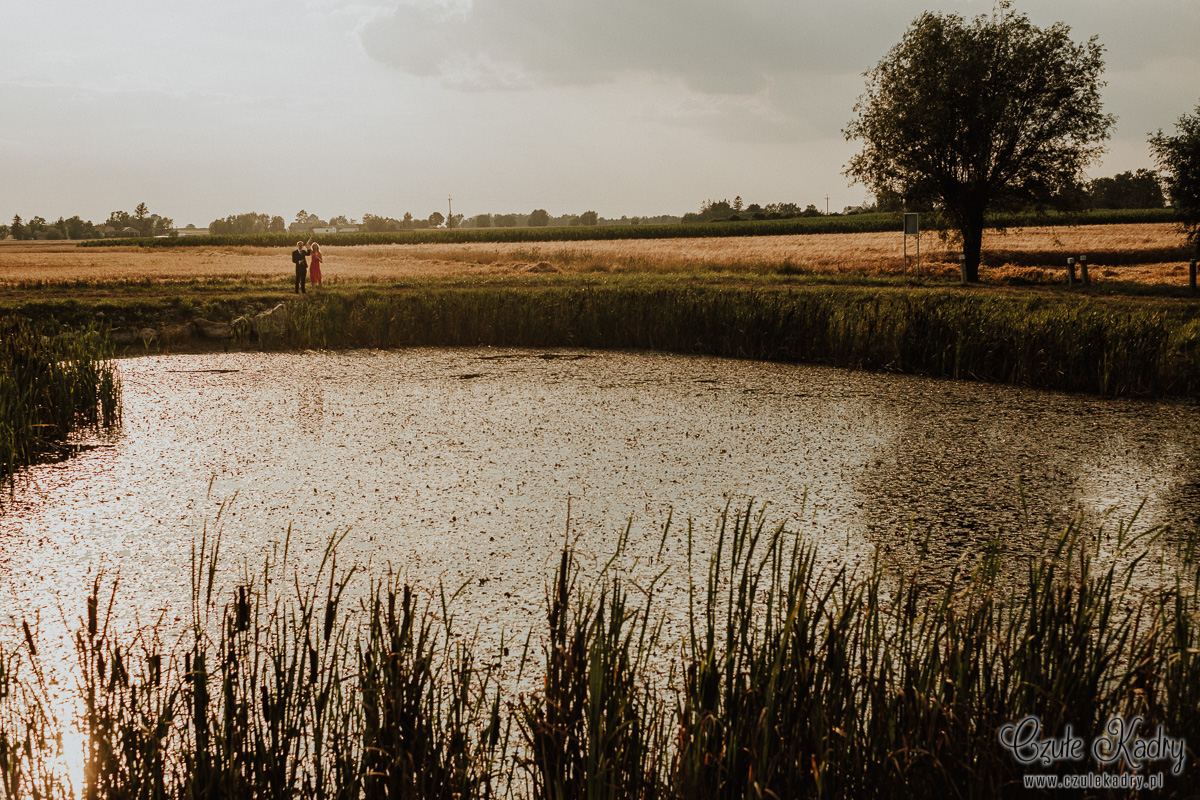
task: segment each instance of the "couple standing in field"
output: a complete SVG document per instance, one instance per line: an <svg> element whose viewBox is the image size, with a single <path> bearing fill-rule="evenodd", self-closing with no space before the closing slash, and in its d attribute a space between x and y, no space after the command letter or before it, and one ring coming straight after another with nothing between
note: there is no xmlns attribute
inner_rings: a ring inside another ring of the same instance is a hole
<svg viewBox="0 0 1200 800"><path fill-rule="evenodd" d="M305 283L307 272L310 281L315 287L321 284L321 263L323 258L319 245L310 238L307 243L298 241L292 255L292 259L295 269L295 293L301 293L306 292ZM307 261L307 257L311 257L311 266Z"/></svg>

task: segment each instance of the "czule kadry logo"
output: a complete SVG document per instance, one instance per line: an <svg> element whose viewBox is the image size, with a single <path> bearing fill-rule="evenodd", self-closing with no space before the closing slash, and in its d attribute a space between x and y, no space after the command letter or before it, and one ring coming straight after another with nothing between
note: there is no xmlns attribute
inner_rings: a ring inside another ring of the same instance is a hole
<svg viewBox="0 0 1200 800"><path fill-rule="evenodd" d="M1085 739L1076 736L1070 724L1065 726L1062 738L1043 738L1043 726L1039 716L1029 715L1014 723L1008 723L1000 727L998 733L1000 744L1009 751L1017 762L1023 765L1039 764L1047 766L1063 761L1082 761L1089 754L1099 765L1111 765L1123 762L1131 771L1140 771L1148 762L1171 761L1171 773L1177 776L1182 774L1186 753L1185 739L1167 736L1160 724L1149 738L1138 734L1145 720L1139 715L1127 720L1119 715L1110 718L1101 734L1092 739L1089 747Z"/></svg>

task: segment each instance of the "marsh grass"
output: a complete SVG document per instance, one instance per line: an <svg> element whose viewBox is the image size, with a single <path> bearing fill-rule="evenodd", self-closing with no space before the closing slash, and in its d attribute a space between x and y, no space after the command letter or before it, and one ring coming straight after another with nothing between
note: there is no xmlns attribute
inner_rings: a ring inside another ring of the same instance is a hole
<svg viewBox="0 0 1200 800"><path fill-rule="evenodd" d="M41 328L18 318L0 318L0 480L11 482L15 471L67 446L72 437L83 431L98 431L113 428L120 420L120 381L110 360L111 350L96 331L48 336Z"/></svg>
<svg viewBox="0 0 1200 800"><path fill-rule="evenodd" d="M1113 715L1139 715L1190 745L1184 775L1169 776L1163 797L1188 797L1200 733L1200 634L1194 535L1178 543L1174 578L1147 584L1142 567L1167 541L1159 529L1088 530L1078 523L1045 535L1039 555L1014 566L998 544L936 583L920 571L898 572L875 560L857 571L820 567L813 546L749 508L720 516L708 565L692 583L684 641L665 640L655 588L662 574L638 581L620 567L625 536L598 575L583 576L569 546L549 582L545 628L530 632L516 670L538 678L537 686L513 698L495 672L507 646L454 635L453 593L424 594L390 574L359 593L351 583L357 569L337 567L335 538L308 579L289 567L287 542L229 591L217 582L220 540L204 537L194 551L192 621L174 642L163 643L163 623L121 634L119 586L94 580L75 634L78 727L85 739L82 780L74 786L62 766L63 734L28 626L0 656L0 793L7 797L389 797L678 798L1007 796L1027 771L996 743L998 727L1036 713L1054 737L1068 724L1082 736L1098 733ZM1039 771L1079 771L1079 763L1038 766Z"/></svg>
<svg viewBox="0 0 1200 800"><path fill-rule="evenodd" d="M373 582L354 607L346 593L357 570L338 568L333 540L309 585L292 573L287 541L256 569L244 565L240 583L229 592L216 585L221 538L203 538L193 555L191 624L164 645L165 615L152 625L120 634L118 583L93 582L75 634L77 713L64 721L43 673L33 635L0 657L0 779L4 797L174 797L456 798L492 796L507 739L490 666L476 663L473 638L457 639L449 620L394 575ZM85 743L79 772L72 770L62 742L68 727L79 729Z"/></svg>
<svg viewBox="0 0 1200 800"><path fill-rule="evenodd" d="M678 714L681 744L673 777L682 797L855 797L1006 796L1027 770L996 746L997 731L1003 723L1038 713L1048 730L1100 731L1111 715L1145 714L1164 723L1178 737L1197 733L1196 700L1189 682L1197 678L1195 576L1160 591L1138 592L1132 587L1140 550L1150 542L1132 537L1117 548L1135 554L1120 567L1101 556L1100 539L1074 525L1046 540L1042 557L1029 562L1023 581L1002 581L1002 550L996 547L933 592L917 572L891 576L877 564L863 574L818 572L813 550L795 538L766 530L747 515L722 530L715 565L733 576L722 592L714 571L693 613Z"/></svg>
<svg viewBox="0 0 1200 800"><path fill-rule="evenodd" d="M662 692L670 687L670 677L655 673L655 658L661 646L662 619L654 607L655 589L662 572L641 587L610 567L620 558L628 540L628 526L593 588L581 587L573 550L564 548L548 599L547 634L544 645L543 690L522 698L517 716L527 755L518 761L528 779L529 796L541 800L580 798L648 800L673 796L666 779L672 734L668 707Z"/></svg>
<svg viewBox="0 0 1200 800"><path fill-rule="evenodd" d="M1200 321L1188 309L1145 306L1121 307L1087 299L1025 297L916 289L888 291L854 286L766 288L696 287L627 288L598 285L588 287L498 288L415 290L403 293L363 292L350 296L333 295L291 307L288 328L274 345L292 347L484 346L630 348L777 361L802 362L1117 395L1168 394L1195 396L1200 390Z"/></svg>

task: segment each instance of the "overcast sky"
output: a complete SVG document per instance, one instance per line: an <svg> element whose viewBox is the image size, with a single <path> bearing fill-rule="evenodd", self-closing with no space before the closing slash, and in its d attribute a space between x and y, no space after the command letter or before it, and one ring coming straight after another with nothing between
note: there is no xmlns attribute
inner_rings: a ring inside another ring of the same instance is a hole
<svg viewBox="0 0 1200 800"><path fill-rule="evenodd" d="M4 3L0 46L0 217L80 215L97 222L142 202L182 226L252 210L292 219L301 207L323 217L444 213L450 195L457 214L504 213L544 208L556 215L594 210L604 216L682 214L708 198L811 203L836 210L863 202L867 193L840 174L856 147L840 135L864 86L863 73L878 61L924 9L973 15L991 11L991 2L708 0L195 0L43 0ZM1106 49L1105 109L1119 117L1106 159L1089 170L1093 176L1152 166L1145 137L1200 104L1200 3L1195 0L1030 0L1015 4L1039 25L1065 21L1078 41L1097 35Z"/></svg>

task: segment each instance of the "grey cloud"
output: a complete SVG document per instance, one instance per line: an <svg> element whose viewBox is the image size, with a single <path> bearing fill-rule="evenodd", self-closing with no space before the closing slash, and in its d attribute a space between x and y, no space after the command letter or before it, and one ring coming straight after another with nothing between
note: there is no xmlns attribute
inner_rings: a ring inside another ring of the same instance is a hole
<svg viewBox="0 0 1200 800"><path fill-rule="evenodd" d="M717 94L746 94L763 90L770 77L792 73L861 73L878 61L917 15L930 7L922 0L853 0L836 5L800 0L470 0L459 6L431 5L429 0L411 0L365 23L359 34L370 57L411 75L444 78L465 88L498 88L535 85L583 85L604 81L623 73L650 73L682 80L693 90ZM1149 0L1135 7L1122 0L1028 0L1019 6L1040 26L1064 20L1080 40L1098 33L1114 68L1131 68L1150 60L1187 53L1200 18L1200 5L1190 0ZM934 5L934 10L971 16L991 12L991 2L960 0Z"/></svg>
<svg viewBox="0 0 1200 800"><path fill-rule="evenodd" d="M615 0L604 2L572 0L479 0L462 12L426 5L405 5L366 24L360 34L370 57L414 76L441 77L468 87L500 88L518 85L577 85L601 82L626 73L650 73L682 80L693 90L715 94L745 94L763 91L772 75L799 71L824 73L863 70L882 54L878 46L861 47L865 7L845 5L834 8L782 0ZM912 17L908 9L885 6L869 9L869 28L885 30L894 39ZM463 64L475 67L469 80L463 80Z"/></svg>
<svg viewBox="0 0 1200 800"><path fill-rule="evenodd" d="M865 85L861 73L875 65L900 38L914 18L929 8L926 0L851 0L835 5L803 0L399 0L402 4L369 20L359 30L365 52L374 60L407 74L436 80L462 90L531 89L653 82L692 94L700 106L687 114L673 111L667 94L665 107L648 115L666 124L707 130L726 140L751 142L837 138ZM1078 42L1096 35L1107 50L1109 110L1120 116L1119 136L1138 136L1193 107L1179 99L1200 85L1190 39L1200 23L1200 4L1190 0L1147 0L1135 8L1124 0L1025 0L1017 7L1041 27L1065 21ZM930 10L971 17L992 12L991 0L945 0ZM1176 64L1177 75L1156 65Z"/></svg>

